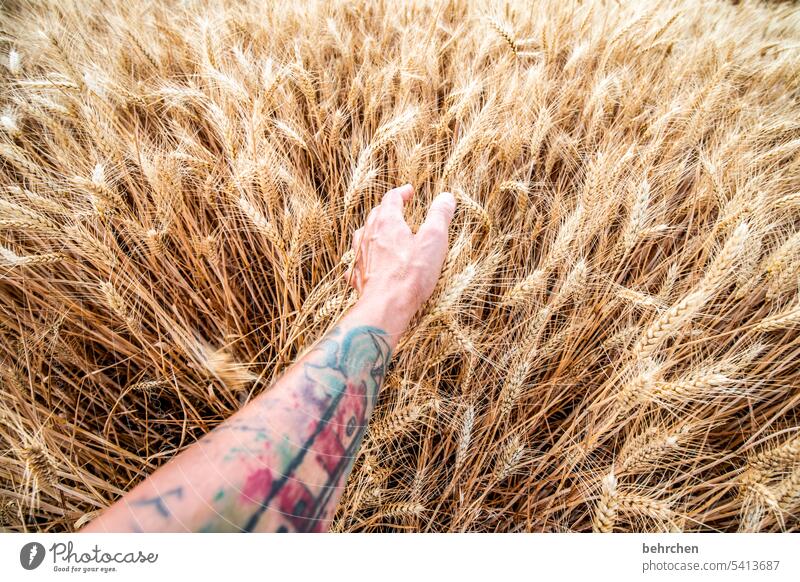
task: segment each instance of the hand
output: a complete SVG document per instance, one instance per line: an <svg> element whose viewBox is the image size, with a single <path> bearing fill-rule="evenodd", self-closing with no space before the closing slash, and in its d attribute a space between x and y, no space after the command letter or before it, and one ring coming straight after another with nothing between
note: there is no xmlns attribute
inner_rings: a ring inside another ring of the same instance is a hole
<svg viewBox="0 0 800 582"><path fill-rule="evenodd" d="M456 202L452 194L446 192L440 194L433 200L426 219L414 235L403 216L403 203L413 198L413 187L409 184L388 191L383 198L381 204L371 211L364 227L355 231L353 238L354 263L345 276L362 298L372 298L382 301L391 301L396 309L405 309L409 319L431 295L437 283L448 250L448 229L455 210Z"/></svg>

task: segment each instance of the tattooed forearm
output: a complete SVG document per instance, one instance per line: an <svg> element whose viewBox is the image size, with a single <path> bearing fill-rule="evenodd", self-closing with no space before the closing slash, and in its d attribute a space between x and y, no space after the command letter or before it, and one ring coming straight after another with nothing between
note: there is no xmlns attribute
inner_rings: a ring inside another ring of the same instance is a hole
<svg viewBox="0 0 800 582"><path fill-rule="evenodd" d="M127 503L118 503L86 529L97 531L126 529L130 531L243 531L310 532L326 530L331 520L385 376L395 339L379 328L353 324L364 320L364 315L356 314L346 318L267 391L215 430L197 446L191 446L131 492Z"/></svg>
<svg viewBox="0 0 800 582"><path fill-rule="evenodd" d="M277 435L269 430L263 448L269 449L270 465L255 462L245 446L245 454L238 459L251 467L237 496L235 490L218 492L215 509L227 519L214 518L202 527L204 531L225 530L321 531L326 528L358 448L384 377L391 353L385 332L377 328L362 326L346 330L334 329L302 362L302 376L298 377L290 396L296 421L287 434Z"/></svg>

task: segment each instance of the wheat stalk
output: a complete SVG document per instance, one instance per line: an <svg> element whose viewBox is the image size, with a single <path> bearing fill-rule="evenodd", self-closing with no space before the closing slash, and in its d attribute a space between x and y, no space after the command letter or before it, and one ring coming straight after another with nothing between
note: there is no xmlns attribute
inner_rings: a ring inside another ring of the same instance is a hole
<svg viewBox="0 0 800 582"><path fill-rule="evenodd" d="M19 454L24 466L24 480L30 491L30 505L33 510L38 504L40 490L53 495L58 481L54 460L45 447L38 443L29 443L21 449Z"/></svg>
<svg viewBox="0 0 800 582"><path fill-rule="evenodd" d="M621 239L624 251L629 251L634 247L641 233L644 229L647 221L648 206L650 201L650 186L647 180L644 180L638 188L631 208L629 220Z"/></svg>
<svg viewBox="0 0 800 582"><path fill-rule="evenodd" d="M455 465L457 471L464 463L467 457L472 437L472 433L475 422L476 413L473 406L468 406L463 414L458 436Z"/></svg>
<svg viewBox="0 0 800 582"><path fill-rule="evenodd" d="M619 506L619 495L617 489L617 479L613 473L608 473L602 480L601 485L602 487L600 497L594 509L594 513L592 523L593 531L597 533L611 533L616 523Z"/></svg>
<svg viewBox="0 0 800 582"><path fill-rule="evenodd" d="M665 430L657 426L646 431L627 441L620 452L616 466L620 474L628 472L636 473L654 465L668 453L677 449L690 431L690 425L684 425L677 429Z"/></svg>
<svg viewBox="0 0 800 582"><path fill-rule="evenodd" d="M379 515L382 517L419 517L426 511L424 506L418 503L408 502L410 503L397 503L384 505L379 508Z"/></svg>
<svg viewBox="0 0 800 582"><path fill-rule="evenodd" d="M783 467L790 466L800 460L800 437L795 437L785 441L777 446L763 450L750 459L749 464L758 469L768 471Z"/></svg>
<svg viewBox="0 0 800 582"><path fill-rule="evenodd" d="M509 438L502 446L502 448L496 460L491 480L495 483L500 483L510 476L519 469L525 451L525 447L520 436L517 433Z"/></svg>
<svg viewBox="0 0 800 582"><path fill-rule="evenodd" d="M515 57L517 57L519 53L519 46L511 30L496 19L492 18L488 19L489 24L506 43L511 50Z"/></svg>
<svg viewBox="0 0 800 582"><path fill-rule="evenodd" d="M278 249L284 249L284 245L283 241L274 225L260 212L242 195L238 198L237 202L238 206L243 213L270 242Z"/></svg>
<svg viewBox="0 0 800 582"><path fill-rule="evenodd" d="M791 308L785 311L763 319L754 328L759 331L767 332L796 327L800 325L800 305Z"/></svg>
<svg viewBox="0 0 800 582"><path fill-rule="evenodd" d="M709 297L705 291L701 290L689 294L673 305L653 322L648 327L633 347L633 352L639 360L651 357L666 339L670 337L686 325Z"/></svg>
<svg viewBox="0 0 800 582"><path fill-rule="evenodd" d="M504 304L512 306L522 302L542 289L546 282L546 276L543 270L538 269L516 283L507 291L503 300Z"/></svg>
<svg viewBox="0 0 800 582"><path fill-rule="evenodd" d="M156 389L167 386L169 384L164 380L147 380L134 383L128 386L127 390L131 391L135 391L150 392Z"/></svg>
<svg viewBox="0 0 800 582"><path fill-rule="evenodd" d="M421 419L428 409L434 406L434 401L429 401L422 404L412 404L403 408L384 418L370 425L369 434L370 440L374 443L378 443L392 440L397 438L412 430L415 425Z"/></svg>
<svg viewBox="0 0 800 582"><path fill-rule="evenodd" d="M504 384L500 395L499 412L501 418L507 417L511 412L521 395L525 381L530 371L531 363L526 353L512 368L508 375Z"/></svg>
<svg viewBox="0 0 800 582"><path fill-rule="evenodd" d="M618 496L616 500L618 511L622 513L646 516L659 522L666 524L667 531L675 531L676 528L674 522L675 516L669 505L663 501L640 495L635 495L626 493Z"/></svg>

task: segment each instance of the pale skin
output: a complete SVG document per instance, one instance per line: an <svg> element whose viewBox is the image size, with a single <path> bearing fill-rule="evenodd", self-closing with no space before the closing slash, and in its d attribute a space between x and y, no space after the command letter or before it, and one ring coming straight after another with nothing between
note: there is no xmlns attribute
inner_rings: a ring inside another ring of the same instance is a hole
<svg viewBox="0 0 800 582"><path fill-rule="evenodd" d="M353 234L354 266L345 275L360 296L355 306L271 387L198 442L171 459L82 530L88 532L173 531L237 531L294 532L327 531L380 390L392 352L416 311L430 297L438 280L447 251L447 231L456 207L452 194L442 193L433 200L424 223L414 234L403 217L403 205L413 197L413 187L406 185L386 192L380 205L372 210L364 226Z"/></svg>

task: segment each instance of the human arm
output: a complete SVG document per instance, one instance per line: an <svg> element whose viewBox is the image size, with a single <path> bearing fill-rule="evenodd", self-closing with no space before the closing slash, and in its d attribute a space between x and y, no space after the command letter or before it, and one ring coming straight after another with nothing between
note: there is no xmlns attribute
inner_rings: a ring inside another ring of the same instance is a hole
<svg viewBox="0 0 800 582"><path fill-rule="evenodd" d="M456 204L451 194L441 194L434 200L427 218L415 235L403 219L403 205L414 193L409 185L389 191L379 206L372 210L365 226L354 233L355 264L347 276L360 295L358 301L310 351L290 367L273 386L210 433L155 472L82 531L327 531L382 385L391 353L415 312L431 294L438 279L447 249L447 229Z"/></svg>

